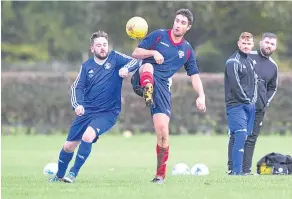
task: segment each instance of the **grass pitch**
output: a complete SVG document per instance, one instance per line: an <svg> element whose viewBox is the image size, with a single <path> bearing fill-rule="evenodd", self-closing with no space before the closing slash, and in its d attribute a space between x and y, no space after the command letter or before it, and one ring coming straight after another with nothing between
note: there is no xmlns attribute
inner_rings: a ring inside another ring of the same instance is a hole
<svg viewBox="0 0 292 199"><path fill-rule="evenodd" d="M93 147L92 154L81 170L74 184L56 183L47 183L48 177L42 174L43 167L49 162L56 162L62 145L66 136L57 136L2 136L2 199L88 199L92 198L103 199L140 199L163 198L167 199L178 198L192 199L196 198L205 199L214 199L218 198L231 199L249 199L253 198L260 199L282 199L292 198L292 176L246 176L242 177L226 175L227 145L227 137L223 136L219 137L185 136L176 137L172 136L170 140L170 154L167 171L168 175L166 183L162 185L153 184L149 182L154 176L156 167L155 136L136 136L129 138L118 136L104 135ZM267 137L261 136L257 144L254 160L253 172L255 172L255 164L259 158L270 152L279 152L292 155L292 137ZM192 176L171 176L171 169L174 164L182 161L190 166L200 162L204 163L209 167L210 175L198 177ZM70 165L73 165L74 157Z"/></svg>

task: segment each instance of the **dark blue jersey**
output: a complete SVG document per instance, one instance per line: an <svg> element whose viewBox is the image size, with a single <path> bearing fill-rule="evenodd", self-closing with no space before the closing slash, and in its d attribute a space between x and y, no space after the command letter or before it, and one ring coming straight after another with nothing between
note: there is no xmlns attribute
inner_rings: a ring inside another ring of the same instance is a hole
<svg viewBox="0 0 292 199"><path fill-rule="evenodd" d="M111 51L103 65L100 65L96 63L93 57L88 60L81 65L80 71L76 79L71 87L71 99L72 107L75 108L79 105L81 105L85 108L85 112L106 112L111 111L119 113L121 109L121 95L122 83L123 79L119 75L119 70L123 67L129 68L129 72L133 71L139 67L139 61L124 54L120 53L116 51Z"/></svg>
<svg viewBox="0 0 292 199"><path fill-rule="evenodd" d="M170 36L171 30L160 29L152 32L143 40L141 42L137 47L149 50L155 50L159 52L164 58L164 62L161 64L157 64L154 58L150 57L143 60L143 64L146 63L151 63L154 68L154 74L155 78L164 81L166 81L173 76L175 72L177 72L183 65L189 76L194 74L198 74L199 72L197 65L196 60L195 54L191 46L187 41L183 39L180 43L175 43Z"/></svg>
<svg viewBox="0 0 292 199"><path fill-rule="evenodd" d="M230 107L242 104L251 104L249 103L255 104L257 97L257 76L255 72L254 67L253 60L246 54L238 50L227 60L225 69L224 78L225 93L225 97L226 107Z"/></svg>

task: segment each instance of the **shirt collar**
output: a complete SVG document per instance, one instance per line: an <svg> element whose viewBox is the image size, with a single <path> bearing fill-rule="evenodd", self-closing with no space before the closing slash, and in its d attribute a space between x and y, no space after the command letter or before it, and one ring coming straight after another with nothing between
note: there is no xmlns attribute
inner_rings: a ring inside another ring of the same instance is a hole
<svg viewBox="0 0 292 199"><path fill-rule="evenodd" d="M238 50L239 53L242 57L247 58L248 55L240 50Z"/></svg>

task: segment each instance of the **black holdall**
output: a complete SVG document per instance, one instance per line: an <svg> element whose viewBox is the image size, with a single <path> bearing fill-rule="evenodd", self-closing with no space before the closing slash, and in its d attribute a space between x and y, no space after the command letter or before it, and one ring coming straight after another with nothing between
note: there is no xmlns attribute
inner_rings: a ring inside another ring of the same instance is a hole
<svg viewBox="0 0 292 199"><path fill-rule="evenodd" d="M273 152L266 155L259 160L257 164L257 173L261 175L292 175L292 157L288 155L284 155L279 153L275 153Z"/></svg>

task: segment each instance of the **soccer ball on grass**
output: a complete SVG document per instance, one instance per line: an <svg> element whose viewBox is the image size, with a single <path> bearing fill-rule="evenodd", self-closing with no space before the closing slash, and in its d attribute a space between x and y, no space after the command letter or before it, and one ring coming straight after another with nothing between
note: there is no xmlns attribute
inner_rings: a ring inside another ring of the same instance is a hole
<svg viewBox="0 0 292 199"><path fill-rule="evenodd" d="M43 172L43 174L46 175L53 176L51 175L56 175L56 174L58 171L58 164L56 163L49 163L44 167Z"/></svg>
<svg viewBox="0 0 292 199"><path fill-rule="evenodd" d="M179 163L175 164L172 170L172 175L190 175L190 169L188 165L184 163Z"/></svg>
<svg viewBox="0 0 292 199"><path fill-rule="evenodd" d="M195 164L191 169L191 174L193 175L197 175L201 176L203 175L207 175L209 174L209 170L207 166L205 164L199 163L200 164Z"/></svg>

